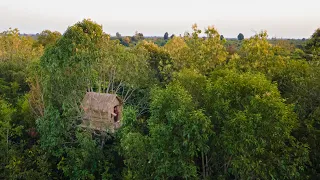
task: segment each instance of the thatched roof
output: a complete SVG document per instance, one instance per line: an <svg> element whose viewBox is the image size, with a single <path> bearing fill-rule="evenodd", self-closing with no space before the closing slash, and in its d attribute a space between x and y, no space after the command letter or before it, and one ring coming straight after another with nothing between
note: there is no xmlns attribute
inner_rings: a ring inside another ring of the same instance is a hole
<svg viewBox="0 0 320 180"><path fill-rule="evenodd" d="M114 94L99 93L93 92L87 92L83 100L83 107L85 111L88 109L96 111L105 112L107 112L108 111L110 107L115 107L113 106L121 105L122 103L121 99Z"/></svg>
<svg viewBox="0 0 320 180"><path fill-rule="evenodd" d="M121 117L122 105L122 100L114 94L99 93L93 92L87 92L82 102L82 107L84 111L84 115L83 122L81 126L86 127L97 130L101 130L103 131L107 129L113 130L119 128L119 122L114 122L114 119L112 114L114 111L114 107L116 106L120 107L118 109L119 112L118 117L119 121Z"/></svg>

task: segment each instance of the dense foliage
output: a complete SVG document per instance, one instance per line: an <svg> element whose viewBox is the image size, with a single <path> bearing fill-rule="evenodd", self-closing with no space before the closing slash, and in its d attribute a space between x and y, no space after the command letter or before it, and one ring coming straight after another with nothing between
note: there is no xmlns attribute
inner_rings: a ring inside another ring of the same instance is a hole
<svg viewBox="0 0 320 180"><path fill-rule="evenodd" d="M63 34L46 30L39 34L36 40L27 36L20 36L18 29L10 29L0 34L0 151L0 179L320 179L320 173L320 30L318 29L309 39L302 43L293 40L269 39L265 31L247 39L240 33L237 39L231 40L225 38L211 25L202 32L196 25L192 26L193 31L182 36L171 36L166 32L163 38L154 39L145 37L138 31L131 37L124 37L118 32L115 39L102 31L102 27L93 21L86 19L69 27ZM82 98L87 91L114 93L121 97L124 103L122 127L114 133L108 131L100 132L80 127L83 116L81 105Z"/></svg>

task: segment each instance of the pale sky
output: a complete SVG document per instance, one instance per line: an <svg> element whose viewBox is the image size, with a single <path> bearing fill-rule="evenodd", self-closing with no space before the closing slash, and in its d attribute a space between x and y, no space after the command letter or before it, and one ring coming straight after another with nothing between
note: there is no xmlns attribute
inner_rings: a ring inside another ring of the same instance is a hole
<svg viewBox="0 0 320 180"><path fill-rule="evenodd" d="M141 32L146 36L156 35L161 37L166 32L178 35L191 30L192 24L197 23L201 30L210 25L214 25L220 33L227 37L236 37L241 32L248 37L262 30L268 30L269 37L286 38L308 38L316 29L320 27L320 0L214 0L111 0L15 0L0 0L0 32L6 30L10 27L19 29L21 33L36 33L46 29L59 31L63 33L67 27L85 18L89 18L102 25L105 32L112 35L118 32L123 35L132 35L137 31Z"/></svg>

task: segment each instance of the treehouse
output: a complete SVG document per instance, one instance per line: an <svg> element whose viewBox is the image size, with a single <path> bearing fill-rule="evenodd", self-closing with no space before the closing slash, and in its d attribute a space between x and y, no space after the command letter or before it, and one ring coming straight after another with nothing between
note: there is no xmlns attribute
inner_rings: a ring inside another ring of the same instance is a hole
<svg viewBox="0 0 320 180"><path fill-rule="evenodd" d="M92 92L87 92L82 102L82 106L84 113L83 120L81 126L84 127L89 128L93 130L104 131L109 130L112 132L120 127L120 123L122 112L122 106L123 104L121 99L117 95L113 94L100 93Z"/></svg>

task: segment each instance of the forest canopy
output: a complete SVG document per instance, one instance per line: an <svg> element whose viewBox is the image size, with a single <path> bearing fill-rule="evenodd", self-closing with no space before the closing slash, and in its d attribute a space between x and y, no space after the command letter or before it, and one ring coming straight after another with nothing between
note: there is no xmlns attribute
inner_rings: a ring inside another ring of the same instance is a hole
<svg viewBox="0 0 320 180"><path fill-rule="evenodd" d="M308 40L294 44L291 40L269 39L266 31L262 31L251 37L245 37L241 32L237 39L231 40L222 36L214 26L209 26L203 30L199 29L196 24L192 25L192 32L187 32L182 36L176 36L164 31L164 36L156 39L145 37L140 31L131 36L122 36L119 32L115 38L102 31L102 26L89 19L85 19L67 28L63 34L56 31L44 30L35 38L21 35L18 29L9 29L0 34L0 151L0 179L320 179L320 29L315 30ZM107 130L101 132L92 131L80 126L84 113L81 102L86 92L110 93L115 94L123 100L124 106L120 129L113 133Z"/></svg>

